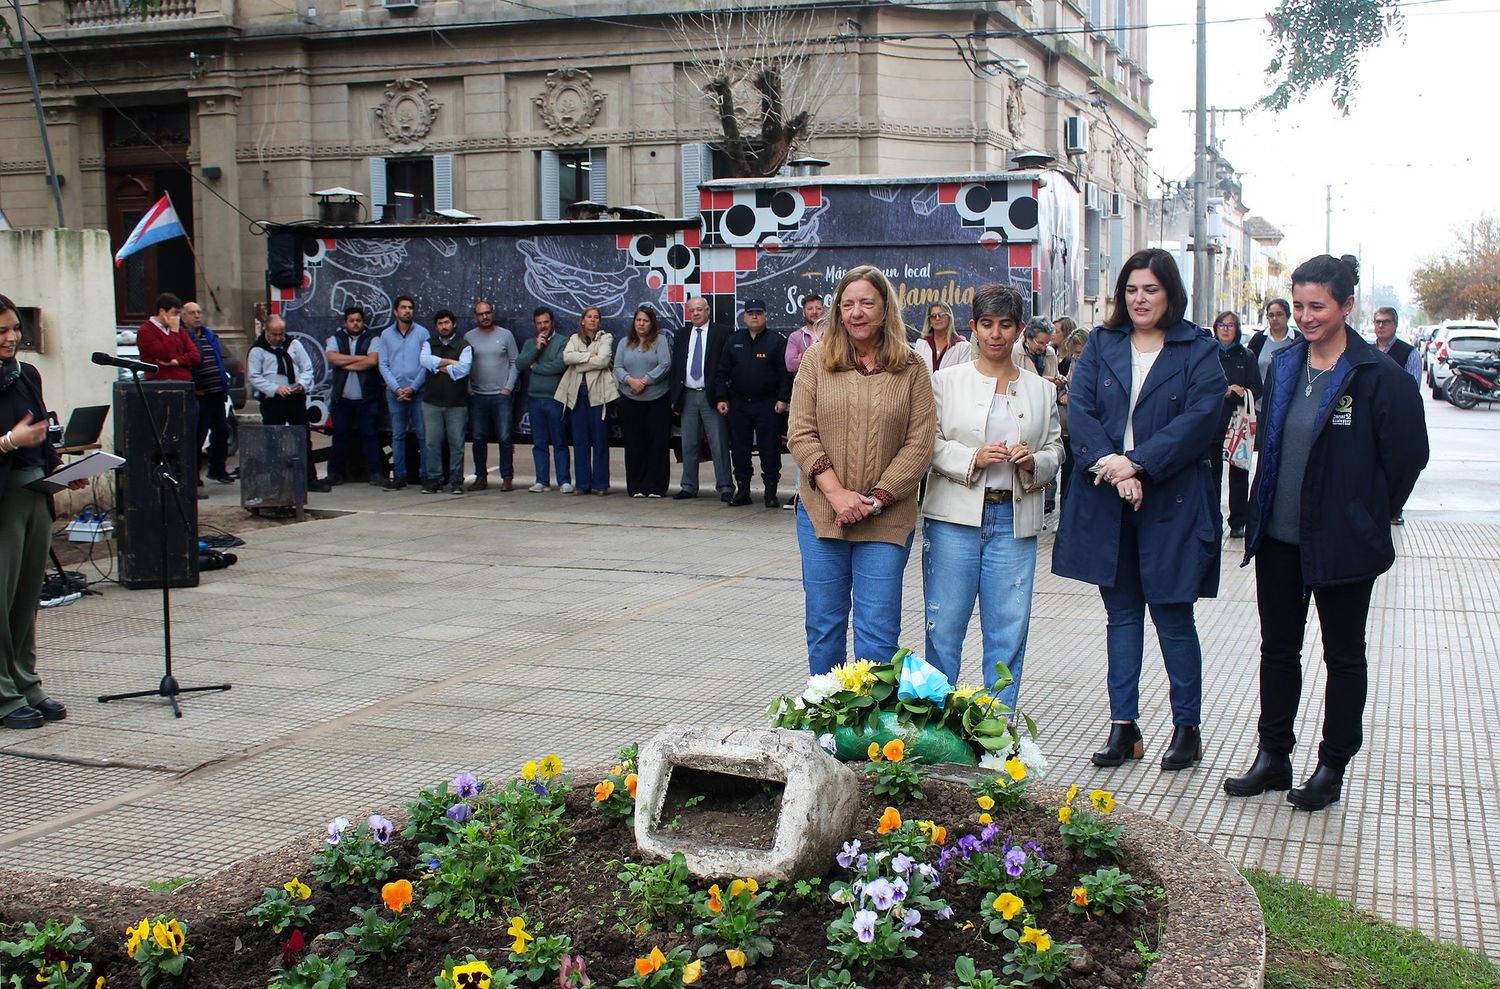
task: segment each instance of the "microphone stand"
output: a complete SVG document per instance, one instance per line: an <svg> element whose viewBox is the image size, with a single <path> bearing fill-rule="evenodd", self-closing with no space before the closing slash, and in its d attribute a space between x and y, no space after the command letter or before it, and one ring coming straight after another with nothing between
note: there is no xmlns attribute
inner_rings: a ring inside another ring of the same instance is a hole
<svg viewBox="0 0 1500 989"><path fill-rule="evenodd" d="M187 519L181 503L181 482L169 472L162 434L146 396L139 370L131 369L137 396L145 413L155 444L155 473L159 488L159 521L162 538L159 573L161 583L164 661L164 675L156 689L99 696L98 701L102 704L117 700L159 696L168 698L174 717L181 719L182 713L177 698L184 693L231 690L230 683L182 688L173 673L169 572L167 553L167 500L169 496L175 500L181 520L185 526Z"/></svg>

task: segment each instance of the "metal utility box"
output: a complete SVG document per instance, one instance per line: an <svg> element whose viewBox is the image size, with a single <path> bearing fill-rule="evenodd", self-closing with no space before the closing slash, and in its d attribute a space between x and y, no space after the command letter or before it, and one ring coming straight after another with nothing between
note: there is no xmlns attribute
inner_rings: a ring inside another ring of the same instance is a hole
<svg viewBox="0 0 1500 989"><path fill-rule="evenodd" d="M306 475L307 427L298 425L271 426L242 423L239 427L239 449L241 505L253 513L265 508L291 508L299 522L303 519L306 500Z"/></svg>

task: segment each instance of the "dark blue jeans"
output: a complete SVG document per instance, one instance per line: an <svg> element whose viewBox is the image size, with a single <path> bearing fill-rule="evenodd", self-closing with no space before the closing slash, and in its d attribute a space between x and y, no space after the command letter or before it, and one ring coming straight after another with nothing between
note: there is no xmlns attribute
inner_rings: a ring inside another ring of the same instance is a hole
<svg viewBox="0 0 1500 989"><path fill-rule="evenodd" d="M385 473L384 462L377 433L380 397L374 396L358 400L335 398L332 408L333 434L327 474L346 480L345 467L351 434L358 432L369 478L383 478Z"/></svg>
<svg viewBox="0 0 1500 989"><path fill-rule="evenodd" d="M567 446L565 442L563 424L564 405L552 398L530 397L528 404L528 418L532 439L536 480L544 486L550 486L548 452L550 447L555 463L558 484L571 483Z"/></svg>
<svg viewBox="0 0 1500 989"><path fill-rule="evenodd" d="M484 478L488 471L487 447L492 441L499 446L500 475L502 479L512 479L514 475L514 445L512 441L512 395L481 395L471 395L470 422L473 438L472 447L476 478Z"/></svg>
<svg viewBox="0 0 1500 989"><path fill-rule="evenodd" d="M1144 644L1144 618L1149 606L1169 681L1174 726L1199 726L1201 713L1202 656L1191 603L1159 604L1146 601L1140 578L1139 536L1133 511L1127 516L1122 513L1120 546L1114 587L1099 588L1107 613L1108 688L1112 721L1136 721L1139 715L1139 685Z"/></svg>
<svg viewBox="0 0 1500 989"><path fill-rule="evenodd" d="M580 386L575 405L570 414L574 452L574 475L577 489L583 491L608 491L609 484L608 405L589 405L587 386Z"/></svg>

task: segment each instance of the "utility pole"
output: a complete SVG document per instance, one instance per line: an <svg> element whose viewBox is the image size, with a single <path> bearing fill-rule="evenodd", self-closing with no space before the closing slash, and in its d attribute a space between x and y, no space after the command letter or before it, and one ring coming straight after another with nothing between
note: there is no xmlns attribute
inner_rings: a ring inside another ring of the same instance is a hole
<svg viewBox="0 0 1500 989"><path fill-rule="evenodd" d="M26 28L26 22L21 9L20 0L12 0L16 18L16 28L20 39L38 121L48 173L48 181L53 191L57 216L58 228L65 228L65 223L60 179L54 164L46 122L33 59Z"/></svg>
<svg viewBox="0 0 1500 989"><path fill-rule="evenodd" d="M1208 120L1206 32L1206 0L1197 0L1196 49L1196 99L1193 239L1194 263L1193 321L1206 327L1212 318L1213 256L1208 246L1207 223L1209 172L1211 160L1208 144Z"/></svg>

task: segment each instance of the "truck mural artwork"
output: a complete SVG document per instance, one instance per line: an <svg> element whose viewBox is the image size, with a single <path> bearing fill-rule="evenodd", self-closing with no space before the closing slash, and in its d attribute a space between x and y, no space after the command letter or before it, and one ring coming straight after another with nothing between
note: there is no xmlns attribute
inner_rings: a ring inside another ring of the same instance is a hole
<svg viewBox="0 0 1500 989"><path fill-rule="evenodd" d="M454 225L283 225L270 231L295 237L301 274L272 262L271 312L281 314L319 364L313 402L326 412L323 344L350 305L362 306L374 331L389 325L395 296L413 295L421 323L442 307L458 312L463 327L476 299L492 301L498 318L522 343L534 334L531 313L544 304L555 311L561 331L570 332L587 306L603 309L603 329L621 338L638 306L654 307L669 329L684 323L683 305L694 295L708 298L714 321L735 325L746 298L765 299L772 314L771 327L785 333L800 324L801 297L831 294L846 270L861 263L881 267L896 288L908 327L921 327L927 306L939 301L956 308L961 328L975 287L996 281L1016 286L1029 301L1027 315L1075 315L1080 311L1083 260L1080 242L1080 196L1064 174L1045 171L894 178L830 177L718 180L700 186L699 217L637 220L585 220Z"/></svg>

